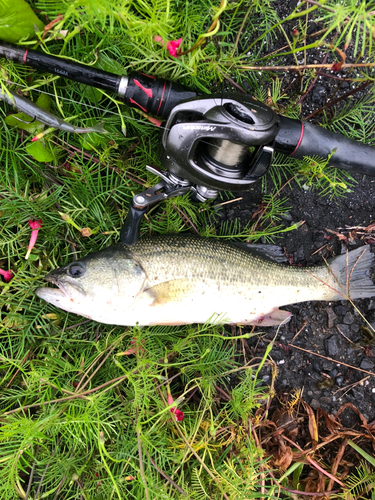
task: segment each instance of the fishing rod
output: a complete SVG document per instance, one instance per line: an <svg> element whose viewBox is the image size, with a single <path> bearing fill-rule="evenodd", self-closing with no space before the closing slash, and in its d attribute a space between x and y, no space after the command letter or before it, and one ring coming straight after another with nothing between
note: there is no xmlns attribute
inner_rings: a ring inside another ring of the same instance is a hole
<svg viewBox="0 0 375 500"><path fill-rule="evenodd" d="M278 114L268 106L249 96L232 93L202 95L177 83L134 72L121 76L63 58L0 41L0 57L113 93L125 104L167 120L162 135L162 148L161 159L166 171L147 166L147 168L162 179L157 185L135 196L131 203L128 216L120 234L121 241L127 244L134 244L139 237L140 221L151 205L169 198L191 192L194 200L200 202L215 198L220 190L248 191L252 184L264 176L271 165L275 151L296 159L302 159L306 156L317 156L326 159L331 155L328 165L356 173L375 176L375 149L315 125L296 119L288 118Z"/></svg>

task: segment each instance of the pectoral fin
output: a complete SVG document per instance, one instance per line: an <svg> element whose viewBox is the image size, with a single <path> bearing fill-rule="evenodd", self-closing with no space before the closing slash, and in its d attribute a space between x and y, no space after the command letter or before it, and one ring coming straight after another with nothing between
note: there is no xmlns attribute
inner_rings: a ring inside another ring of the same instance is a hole
<svg viewBox="0 0 375 500"><path fill-rule="evenodd" d="M151 305L154 306L163 305L173 303L179 303L194 298L196 290L196 286L190 279L181 279L177 280L171 280L145 289L139 298L140 299L147 297L153 299Z"/></svg>

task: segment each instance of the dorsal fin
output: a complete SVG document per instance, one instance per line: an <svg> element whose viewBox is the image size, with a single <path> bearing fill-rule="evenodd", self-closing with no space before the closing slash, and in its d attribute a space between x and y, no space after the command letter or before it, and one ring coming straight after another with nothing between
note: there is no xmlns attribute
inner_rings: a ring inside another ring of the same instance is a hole
<svg viewBox="0 0 375 500"><path fill-rule="evenodd" d="M282 263L289 263L284 253L282 248L276 245L262 244L253 244L246 242L231 242L231 244L237 247L248 251L262 258L273 262Z"/></svg>

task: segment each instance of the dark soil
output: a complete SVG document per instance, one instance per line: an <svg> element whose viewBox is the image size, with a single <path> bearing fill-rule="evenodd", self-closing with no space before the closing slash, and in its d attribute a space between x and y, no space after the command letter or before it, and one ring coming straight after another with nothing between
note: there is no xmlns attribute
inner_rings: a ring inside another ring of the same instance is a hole
<svg viewBox="0 0 375 500"><path fill-rule="evenodd" d="M281 399L285 399L295 389L303 389L303 399L315 409L319 407L330 413L335 413L344 403L352 402L369 421L375 420L375 336L368 324L375 323L375 299L354 300L355 307L347 301L329 302L309 302L283 307L293 313L291 321L280 328L270 357L276 362L279 371L276 383L276 389ZM371 241L371 233L360 230L343 231L338 228L353 227L366 227L375 220L375 178L357 176L358 183L354 189L343 198L320 197L319 193L294 186L288 193L290 210L285 216L286 225L299 221L306 221L298 230L287 233L275 242L283 248L293 265L315 265L323 262L323 257L328 258L364 244L366 239ZM242 194L243 198L240 202L226 206L225 216L230 219L239 218L243 223L257 209L260 187L256 186L252 192ZM263 356L267 343L273 339L277 331L277 327L257 329L262 334L247 341L253 356ZM327 229L346 236L347 240L342 240ZM346 411L341 418L355 418ZM265 380L270 376L266 373Z"/></svg>
<svg viewBox="0 0 375 500"><path fill-rule="evenodd" d="M295 389L303 389L303 399L315 409L320 408L334 415L343 404L350 402L362 413L369 422L375 420L375 334L369 325L375 324L375 298L356 300L353 305L347 301L331 302L310 302L284 307L293 313L291 321L280 328L271 355L278 368L276 387L278 398L285 401ZM356 175L355 179L358 183L343 197L330 198L310 189L306 190L295 184L283 190L283 196L288 196L290 209L284 217L285 226L300 221L306 221L298 230L287 233L274 243L281 244L292 265L309 265L323 262L323 258L328 258L364 244L375 243L370 233L362 230L341 230L347 227L366 227L375 221L375 178ZM308 117L312 112L325 106L330 99L339 97L358 86L346 81L320 76L303 101L302 117ZM240 194L243 198L240 202L225 206L222 219L239 219L242 224L246 224L257 209L262 195L260 185L256 185L251 192ZM249 340L247 356L262 356L268 343L273 339L277 331L277 327L267 328L262 327L254 331L264 332ZM287 16L296 5L296 1L275 1L275 5L281 18ZM298 91L299 86L292 81L298 82L298 74L279 75L283 80L283 88L290 87L289 92ZM359 418L349 408L340 415L342 423L350 427ZM311 53L307 59L308 63L322 62L324 54L317 50ZM312 22L311 33L320 27ZM334 233L343 234L347 239L341 238ZM269 380L269 374L265 373L264 380ZM292 59L283 63L295 64ZM350 48L346 54L350 61ZM364 94L359 92L356 98ZM319 124L318 118L313 122Z"/></svg>

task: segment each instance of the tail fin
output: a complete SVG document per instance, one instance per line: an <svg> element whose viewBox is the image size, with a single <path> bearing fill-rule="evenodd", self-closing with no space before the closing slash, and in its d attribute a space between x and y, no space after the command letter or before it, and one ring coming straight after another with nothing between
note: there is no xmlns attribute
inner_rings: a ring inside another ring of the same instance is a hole
<svg viewBox="0 0 375 500"><path fill-rule="evenodd" d="M370 246L363 246L334 258L330 263L330 270L335 278L336 284L335 288L342 294L342 299L351 299L366 298L375 296L375 286L370 277L369 270L373 262L374 255L370 251Z"/></svg>

